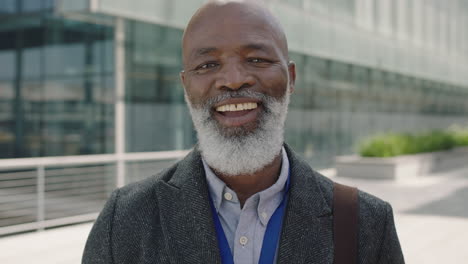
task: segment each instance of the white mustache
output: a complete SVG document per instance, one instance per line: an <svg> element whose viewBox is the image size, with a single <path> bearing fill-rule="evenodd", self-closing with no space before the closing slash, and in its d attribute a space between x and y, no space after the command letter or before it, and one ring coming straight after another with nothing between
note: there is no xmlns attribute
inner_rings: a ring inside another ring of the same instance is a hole
<svg viewBox="0 0 468 264"><path fill-rule="evenodd" d="M241 91L226 92L215 97L210 98L204 102L201 106L201 107L206 109L210 109L215 105L224 100L230 99L233 98L250 98L258 100L262 102L263 102L274 99L272 97L258 92L256 92L249 90L239 90Z"/></svg>

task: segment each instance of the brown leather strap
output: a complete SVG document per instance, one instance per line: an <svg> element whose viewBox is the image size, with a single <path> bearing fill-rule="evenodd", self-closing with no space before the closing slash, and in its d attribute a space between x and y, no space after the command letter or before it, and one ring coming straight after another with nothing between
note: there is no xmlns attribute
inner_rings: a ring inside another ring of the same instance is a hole
<svg viewBox="0 0 468 264"><path fill-rule="evenodd" d="M359 209L358 202L358 192L356 188L351 187L336 183L334 183L333 214L334 247L334 264L357 264L358 236L358 213Z"/></svg>

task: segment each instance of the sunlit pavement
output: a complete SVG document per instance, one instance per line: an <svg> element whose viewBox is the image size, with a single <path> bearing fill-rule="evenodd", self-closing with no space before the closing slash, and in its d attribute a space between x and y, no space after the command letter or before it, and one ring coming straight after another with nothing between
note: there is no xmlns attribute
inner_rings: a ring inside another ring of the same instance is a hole
<svg viewBox="0 0 468 264"><path fill-rule="evenodd" d="M452 264L467 263L468 255L468 167L448 172L434 174L419 178L397 182L391 181L355 179L340 177L333 177L333 172L329 173L335 181L355 186L360 189L376 195L392 204L395 216L395 221L406 262L412 264L435 264L448 263Z"/></svg>
<svg viewBox="0 0 468 264"><path fill-rule="evenodd" d="M374 194L391 203L394 209L396 225L407 263L423 264L458 263L465 263L468 258L467 242L468 238L468 168L460 170L423 177L419 179L403 182L354 179L333 176L333 171L328 171L329 176L339 182L356 186L363 190ZM92 224L88 223L39 232L35 232L0 238L0 264L20 264L25 263L46 264L62 264L80 263L85 241Z"/></svg>
<svg viewBox="0 0 468 264"><path fill-rule="evenodd" d="M35 232L11 236L0 239L0 264L6 264L66 264L81 263L81 256L87 236L92 226L91 222L86 224L82 224L52 229L40 232Z"/></svg>

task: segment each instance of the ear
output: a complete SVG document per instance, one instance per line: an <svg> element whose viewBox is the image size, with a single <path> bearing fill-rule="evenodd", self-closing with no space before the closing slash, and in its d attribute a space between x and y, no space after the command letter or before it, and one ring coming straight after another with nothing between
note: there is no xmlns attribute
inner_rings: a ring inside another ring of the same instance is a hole
<svg viewBox="0 0 468 264"><path fill-rule="evenodd" d="M183 69L181 72L180 70L179 76L182 84L185 90L186 85L185 87L185 72Z"/></svg>
<svg viewBox="0 0 468 264"><path fill-rule="evenodd" d="M288 66L289 81L290 93L293 93L295 88L296 74L296 70L295 63L293 61L289 61Z"/></svg>

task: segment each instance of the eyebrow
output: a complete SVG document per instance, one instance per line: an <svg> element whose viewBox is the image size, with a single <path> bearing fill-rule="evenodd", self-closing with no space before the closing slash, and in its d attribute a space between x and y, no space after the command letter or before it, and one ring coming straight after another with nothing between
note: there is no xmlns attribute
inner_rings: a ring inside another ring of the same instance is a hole
<svg viewBox="0 0 468 264"><path fill-rule="evenodd" d="M271 49L266 45L258 43L253 43L249 44L242 46L243 49L256 50L267 52L271 51Z"/></svg>
<svg viewBox="0 0 468 264"><path fill-rule="evenodd" d="M257 50L265 52L270 52L271 48L264 44L258 43L250 43L245 45L244 45L240 48L242 49L253 50ZM214 47L205 47L194 50L191 57L194 58L203 56L219 50L218 48Z"/></svg>
<svg viewBox="0 0 468 264"><path fill-rule="evenodd" d="M197 57L201 56L217 51L218 49L214 47L203 47L205 48L200 48L196 50L192 53L192 57Z"/></svg>

